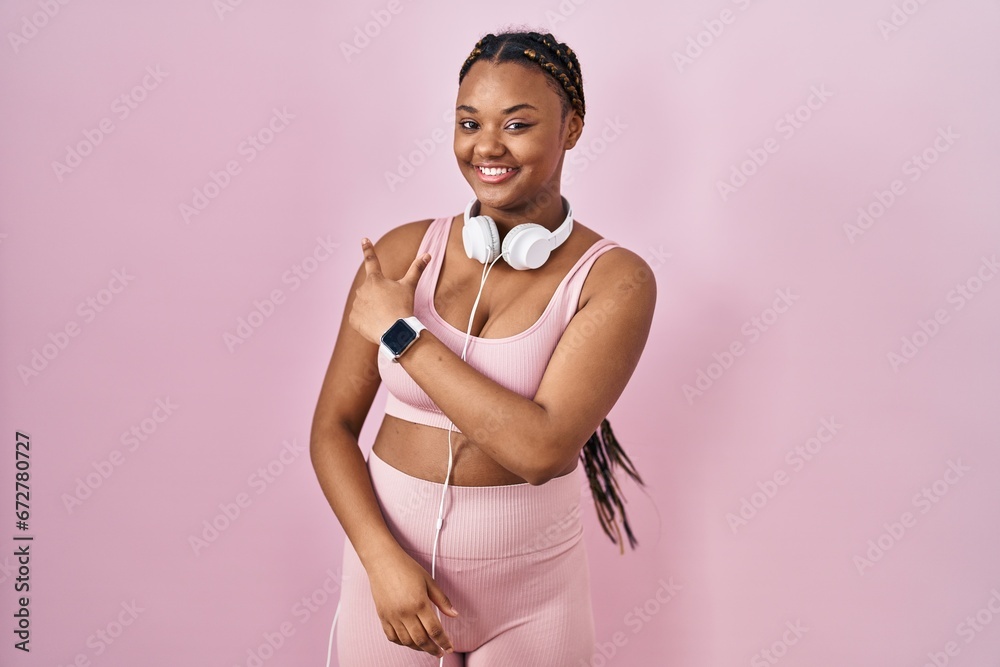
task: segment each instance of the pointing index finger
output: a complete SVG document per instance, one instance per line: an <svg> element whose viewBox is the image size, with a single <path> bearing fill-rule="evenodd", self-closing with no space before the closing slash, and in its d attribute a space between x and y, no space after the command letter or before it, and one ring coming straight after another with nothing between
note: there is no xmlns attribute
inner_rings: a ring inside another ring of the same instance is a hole
<svg viewBox="0 0 1000 667"><path fill-rule="evenodd" d="M381 274L381 267L373 246L367 237L362 239L362 245L365 261L366 275Z"/></svg>

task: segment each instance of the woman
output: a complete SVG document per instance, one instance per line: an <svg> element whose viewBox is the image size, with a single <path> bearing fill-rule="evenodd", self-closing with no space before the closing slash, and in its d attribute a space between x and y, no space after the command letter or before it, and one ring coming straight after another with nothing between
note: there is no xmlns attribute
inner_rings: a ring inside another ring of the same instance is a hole
<svg viewBox="0 0 1000 667"><path fill-rule="evenodd" d="M644 259L575 221L559 188L564 155L581 138L585 108L579 63L571 49L548 33L506 32L481 38L460 71L454 142L457 164L476 195L465 214L401 224L372 245L367 240L314 415L310 453L321 487L346 533L338 640L340 666L433 664L481 666L589 664L595 644L588 567L579 514L580 487L589 479L603 526L610 537L616 508L624 514L611 467L617 463L641 483L604 420L630 378L647 340L656 297L655 281ZM517 225L531 221L562 238L534 269L508 251L500 262L496 253ZM366 463L357 441L381 380L390 388L385 415ZM486 215L496 223L496 245L477 256L463 229L484 223ZM383 343L383 333L406 332L409 346Z"/></svg>

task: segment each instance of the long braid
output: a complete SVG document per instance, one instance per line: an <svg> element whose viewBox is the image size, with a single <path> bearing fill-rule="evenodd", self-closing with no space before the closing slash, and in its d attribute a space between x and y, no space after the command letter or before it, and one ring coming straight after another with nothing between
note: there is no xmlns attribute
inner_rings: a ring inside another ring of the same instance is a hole
<svg viewBox="0 0 1000 667"><path fill-rule="evenodd" d="M550 75L550 83L562 99L564 120L571 105L583 119L586 110L580 65L575 53L566 44L558 42L552 34L524 31L509 31L498 34L489 33L479 40L460 69L459 84L472 66L480 58L494 63L507 62L532 62ZM580 457L589 481L589 485L602 529L624 555L624 542L616 518L619 514L631 548L635 549L637 541L626 516L623 493L615 476L615 466L620 466L637 484L644 485L632 462L622 449L606 417L581 450Z"/></svg>
<svg viewBox="0 0 1000 667"><path fill-rule="evenodd" d="M619 544L621 553L624 553L624 544L621 540L621 533L615 521L616 509L621 513L622 522L631 548L635 548L637 541L626 516L621 489L614 475L613 467L617 465L624 469L629 476L640 485L644 483L633 464L616 439L611 429L610 423L605 417L598 431L593 434L585 445L580 455L589 481L591 492L598 510L598 516L603 530L615 544Z"/></svg>

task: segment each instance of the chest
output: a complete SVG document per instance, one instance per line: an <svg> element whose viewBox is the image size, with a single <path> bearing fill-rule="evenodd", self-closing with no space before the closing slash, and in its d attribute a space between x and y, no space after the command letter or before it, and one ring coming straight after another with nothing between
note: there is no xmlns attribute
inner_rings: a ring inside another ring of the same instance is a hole
<svg viewBox="0 0 1000 667"><path fill-rule="evenodd" d="M502 259L490 271L480 293L482 277L482 264L475 274L468 272L468 261L462 266L449 265L449 252L435 274L422 276L427 280L427 289L432 290L429 301L432 312L447 326L464 334L469 328L470 316L475 308L471 331L471 336L487 339L503 339L523 334L538 324L543 317L547 316L565 287L575 262L563 260L536 270L522 271L500 266ZM580 302L586 302L581 294Z"/></svg>
<svg viewBox="0 0 1000 667"><path fill-rule="evenodd" d="M471 335L482 338L502 338L516 335L530 328L545 312L558 284L551 281L517 281L517 285L490 283L489 276L477 303L475 302L479 287L479 279L470 280L466 277L451 279L444 276L432 300L433 308L442 319L453 328L465 332L469 327L469 318L475 306Z"/></svg>

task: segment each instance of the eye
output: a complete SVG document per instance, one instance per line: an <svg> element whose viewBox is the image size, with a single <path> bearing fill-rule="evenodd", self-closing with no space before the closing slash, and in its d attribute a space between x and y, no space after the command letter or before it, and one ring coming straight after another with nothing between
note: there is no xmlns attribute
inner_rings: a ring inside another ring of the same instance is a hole
<svg viewBox="0 0 1000 667"><path fill-rule="evenodd" d="M512 122L506 127L514 131L522 131L533 126L530 124L519 122ZM465 120L463 121L459 121L458 125L463 129L468 130L474 130L478 128L478 124L472 120ZM466 124L471 124L471 127Z"/></svg>

